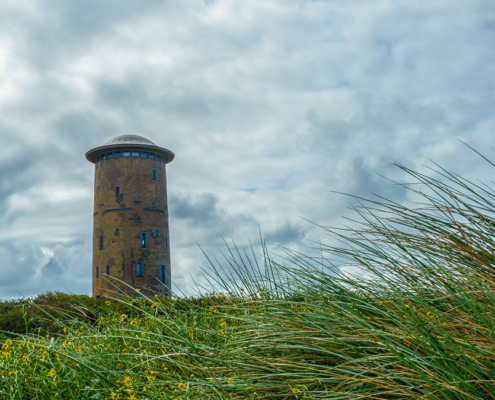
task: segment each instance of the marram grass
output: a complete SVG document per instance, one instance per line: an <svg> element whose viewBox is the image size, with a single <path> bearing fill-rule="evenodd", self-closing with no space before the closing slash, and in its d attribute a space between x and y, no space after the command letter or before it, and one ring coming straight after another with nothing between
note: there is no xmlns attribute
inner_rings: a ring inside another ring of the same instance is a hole
<svg viewBox="0 0 495 400"><path fill-rule="evenodd" d="M22 335L3 341L0 357L0 398L5 399L342 399L495 399L495 218L495 192L487 186L476 185L441 169L443 182L399 166L421 184L417 192L425 201L409 208L385 199L363 200L357 211L360 219L347 229L322 228L343 243L341 247L322 247L328 257L315 259L287 250L277 258L264 248L262 261L231 246L222 264L212 263L206 277L219 291L194 298L106 300L110 304L90 311L97 317L86 321L60 319L60 334L52 336Z"/></svg>

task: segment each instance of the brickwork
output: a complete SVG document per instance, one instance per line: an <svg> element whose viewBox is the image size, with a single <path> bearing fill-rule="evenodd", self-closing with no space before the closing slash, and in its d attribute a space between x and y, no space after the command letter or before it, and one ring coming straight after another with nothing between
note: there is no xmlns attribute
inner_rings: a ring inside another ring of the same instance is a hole
<svg viewBox="0 0 495 400"><path fill-rule="evenodd" d="M164 161L135 157L121 157L101 160L95 164L95 185L93 255L93 297L100 296L109 291L113 292L119 290L134 297L134 288L139 288L143 294L149 296L155 293L170 294L171 279L170 260L170 244L164 241L169 238L166 174L166 167ZM107 264L110 268L110 276L119 279L132 287L127 287L106 276ZM160 265L166 265L166 285L161 282ZM143 263L143 277L136 277L136 263ZM141 233L147 233L148 248L141 247ZM103 235L103 249L100 249L100 239ZM156 169L156 180L153 179L153 169ZM120 188L120 193L117 197L116 187Z"/></svg>

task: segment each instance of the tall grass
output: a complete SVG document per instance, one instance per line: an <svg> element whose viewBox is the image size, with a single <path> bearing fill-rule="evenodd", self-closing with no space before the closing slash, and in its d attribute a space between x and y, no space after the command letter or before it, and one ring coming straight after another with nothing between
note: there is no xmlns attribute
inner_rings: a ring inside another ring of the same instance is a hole
<svg viewBox="0 0 495 400"><path fill-rule="evenodd" d="M74 398L225 399L273 398L398 399L495 399L495 353L494 349L495 285L495 192L488 186L475 184L438 167L439 179L396 165L421 184L407 188L423 199L421 203L408 207L380 197L375 200L358 199L357 218L346 228L321 227L342 244L338 246L322 246L326 258L314 258L286 249L276 256L264 245L262 258L231 245L222 262L212 260L205 277L219 291L194 298L169 300L163 298L112 300L116 307L100 308L98 323L81 325L79 321L61 323L66 332L54 339L26 336L5 344L0 358L0 392L4 398L23 399Z"/></svg>

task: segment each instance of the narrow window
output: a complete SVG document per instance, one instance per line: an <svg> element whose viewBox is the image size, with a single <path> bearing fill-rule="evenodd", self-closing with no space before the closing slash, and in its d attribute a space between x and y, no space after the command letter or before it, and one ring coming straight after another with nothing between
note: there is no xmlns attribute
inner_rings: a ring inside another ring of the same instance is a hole
<svg viewBox="0 0 495 400"><path fill-rule="evenodd" d="M99 238L99 250L103 250L104 248L104 235L100 235Z"/></svg>
<svg viewBox="0 0 495 400"><path fill-rule="evenodd" d="M118 158L122 156L120 155L123 153L119 152L115 152L114 154L114 158Z"/></svg>
<svg viewBox="0 0 495 400"><path fill-rule="evenodd" d="M158 237L159 236L159 232L157 229L155 232L155 236Z"/></svg>
<svg viewBox="0 0 495 400"><path fill-rule="evenodd" d="M148 157L148 153L146 152L141 152L141 157L143 158L147 158Z"/></svg>
<svg viewBox="0 0 495 400"><path fill-rule="evenodd" d="M116 229L115 234L116 235L120 235L120 233L119 229Z"/></svg>
<svg viewBox="0 0 495 400"><path fill-rule="evenodd" d="M132 153L132 157L139 157L139 152L137 152L133 151Z"/></svg>
<svg viewBox="0 0 495 400"><path fill-rule="evenodd" d="M106 158L105 155L103 155L99 158L101 159L105 159Z"/></svg>
<svg viewBox="0 0 495 400"><path fill-rule="evenodd" d="M123 156L126 157L130 157L131 155L131 153L129 152L123 152Z"/></svg>
<svg viewBox="0 0 495 400"><path fill-rule="evenodd" d="M115 187L115 196L118 197L121 195L120 188L121 187Z"/></svg>
<svg viewBox="0 0 495 400"><path fill-rule="evenodd" d="M153 154L149 154L149 158L152 159L156 158L155 157L155 155Z"/></svg>
<svg viewBox="0 0 495 400"><path fill-rule="evenodd" d="M107 153L107 157L106 155L107 159L109 159L113 157L113 154L111 153Z"/></svg>
<svg viewBox="0 0 495 400"><path fill-rule="evenodd" d="M99 267L96 267L96 278L99 278Z"/></svg>
<svg viewBox="0 0 495 400"><path fill-rule="evenodd" d="M141 233L140 241L141 243L141 248L148 248L148 240L147 233Z"/></svg>
<svg viewBox="0 0 495 400"><path fill-rule="evenodd" d="M161 266L160 264L160 281L165 285L167 285L167 280L166 265L162 264Z"/></svg>
<svg viewBox="0 0 495 400"><path fill-rule="evenodd" d="M108 265L106 265L106 275L109 276L110 274L110 266Z"/></svg>
<svg viewBox="0 0 495 400"><path fill-rule="evenodd" d="M136 277L143 277L143 264L141 263L136 263Z"/></svg>
<svg viewBox="0 0 495 400"><path fill-rule="evenodd" d="M157 179L157 176L156 169L153 169L152 172L152 179L155 180Z"/></svg>
<svg viewBox="0 0 495 400"><path fill-rule="evenodd" d="M168 237L166 234L164 237L164 246L166 251L168 251Z"/></svg>

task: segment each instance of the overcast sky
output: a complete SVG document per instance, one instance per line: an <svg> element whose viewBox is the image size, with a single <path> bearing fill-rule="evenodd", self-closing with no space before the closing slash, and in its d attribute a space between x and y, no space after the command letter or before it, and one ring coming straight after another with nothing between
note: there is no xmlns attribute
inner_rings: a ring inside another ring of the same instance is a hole
<svg viewBox="0 0 495 400"><path fill-rule="evenodd" d="M90 294L94 165L85 160L85 152L120 134L139 134L176 153L176 159L167 166L169 197L173 282L189 294L192 281L207 264L198 244L210 255L223 249L222 238L232 238L242 246L259 239L258 226L270 243L303 250L315 241L327 240L322 230L305 219L324 225L343 225L341 216L348 215L349 198L330 192L335 191L368 197L371 191L407 204L407 192L377 175L406 179L391 164L391 158L420 171L429 159L469 178L489 182L495 171L456 139L460 139L493 159L495 116L495 3L491 0L355 0L172 0L0 0L0 299L29 296L52 290Z"/></svg>

